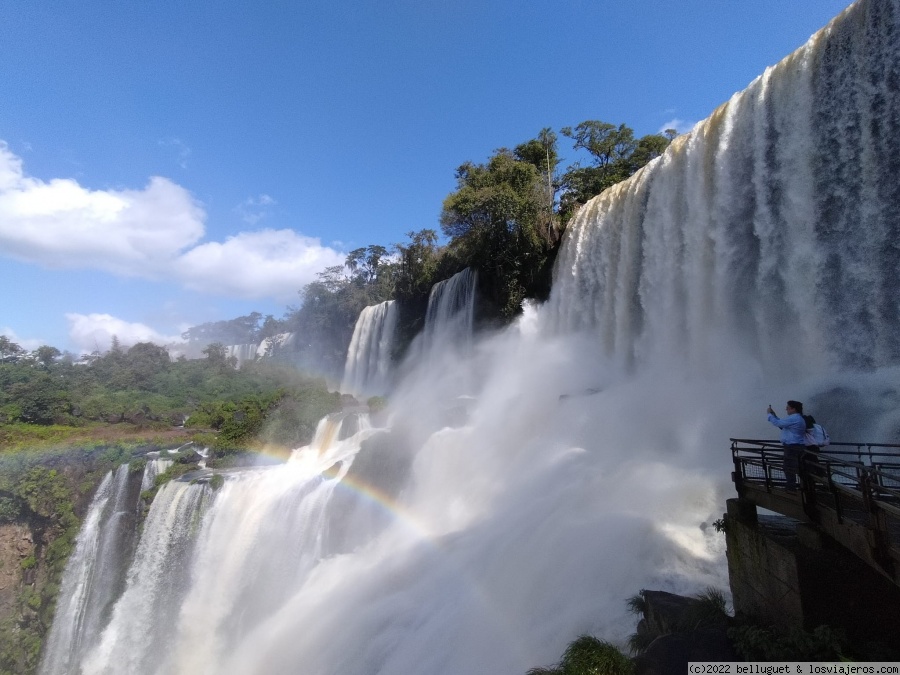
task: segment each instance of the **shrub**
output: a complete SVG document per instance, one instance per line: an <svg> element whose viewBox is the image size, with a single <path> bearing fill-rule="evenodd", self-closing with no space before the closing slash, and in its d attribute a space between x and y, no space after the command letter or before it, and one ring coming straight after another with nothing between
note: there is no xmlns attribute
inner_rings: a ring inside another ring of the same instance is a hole
<svg viewBox="0 0 900 675"><path fill-rule="evenodd" d="M559 664L554 667L540 667L529 670L527 675L632 675L634 671L634 663L616 647L610 643L589 635L583 635L568 645Z"/></svg>

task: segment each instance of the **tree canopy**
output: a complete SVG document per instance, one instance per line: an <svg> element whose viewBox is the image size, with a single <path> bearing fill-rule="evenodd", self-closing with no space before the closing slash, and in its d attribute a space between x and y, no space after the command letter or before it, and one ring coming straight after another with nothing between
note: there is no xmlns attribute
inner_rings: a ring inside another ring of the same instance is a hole
<svg viewBox="0 0 900 675"><path fill-rule="evenodd" d="M591 163L587 167L575 162L564 174L561 181L562 193L559 210L563 222L568 221L580 206L609 187L628 178L649 162L662 154L674 136L674 131L668 130L665 135L653 134L636 139L633 130L624 124L616 125L596 120L587 120L574 127L564 127L560 133L574 141L574 150L583 149L589 153Z"/></svg>

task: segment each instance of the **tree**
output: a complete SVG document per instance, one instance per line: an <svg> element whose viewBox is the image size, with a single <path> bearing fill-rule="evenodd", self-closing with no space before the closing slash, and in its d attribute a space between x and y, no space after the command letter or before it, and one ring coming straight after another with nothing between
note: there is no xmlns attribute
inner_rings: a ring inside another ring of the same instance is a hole
<svg viewBox="0 0 900 675"><path fill-rule="evenodd" d="M266 315L266 316L260 329L258 337L262 340L268 338L274 337L276 335L287 332L287 327L284 321L275 319L273 315Z"/></svg>
<svg viewBox="0 0 900 675"><path fill-rule="evenodd" d="M5 335L0 335L0 362L13 362L19 359L24 352L24 350L17 344L13 342Z"/></svg>
<svg viewBox="0 0 900 675"><path fill-rule="evenodd" d="M544 128L539 133L537 137L515 147L514 154L518 160L533 164L544 176L552 176L555 171L559 161L557 149L557 135L549 128Z"/></svg>
<svg viewBox="0 0 900 675"><path fill-rule="evenodd" d="M211 342L219 342L225 345L248 344L258 343L261 339L260 334L260 325L264 316L258 312L251 312L250 314L232 319L205 323L190 328L182 334L182 338L194 344L207 344Z"/></svg>
<svg viewBox="0 0 900 675"><path fill-rule="evenodd" d="M671 138L666 135L654 134L645 136L639 139L634 151L627 159L628 176L634 174L641 168L654 159L662 155L671 142Z"/></svg>
<svg viewBox="0 0 900 675"><path fill-rule="evenodd" d="M562 134L575 140L574 149L586 149L592 156L594 165L601 167L608 167L631 155L637 146L632 129L623 124L618 127L612 124L595 120L588 120L577 125L574 130L570 127L565 127L561 130Z"/></svg>
<svg viewBox="0 0 900 675"><path fill-rule="evenodd" d="M523 298L532 293L546 261L548 237L542 235L540 214L547 205L541 176L537 167L530 162L520 160L508 149L501 148L484 164L465 163L456 170L457 189L444 200L441 221L443 233L451 238L450 247L464 265L477 269L481 274L481 283L487 286L502 315L508 317L518 314Z"/></svg>
<svg viewBox="0 0 900 675"><path fill-rule="evenodd" d="M208 363L216 367L224 368L228 363L227 350L225 345L217 342L213 342L206 346L201 353L206 355Z"/></svg>
<svg viewBox="0 0 900 675"><path fill-rule="evenodd" d="M435 274L438 266L439 250L437 243L438 237L437 232L431 229L424 229L417 232L412 231L407 233L408 243L402 244L395 244L394 248L398 261L395 269L394 280L395 295L400 300L409 301L428 296L431 288L435 282Z"/></svg>
<svg viewBox="0 0 900 675"><path fill-rule="evenodd" d="M580 162L574 163L564 174L562 180L563 193L560 202L560 215L564 223L568 221L581 205L611 186L629 177L650 161L662 154L671 141L668 132L666 136L654 134L635 139L633 130L622 123L617 127L612 124L595 120L587 120L574 128L566 127L561 130L562 134L574 140L574 148L587 150L591 158L591 166L582 166Z"/></svg>
<svg viewBox="0 0 900 675"><path fill-rule="evenodd" d="M42 345L33 352L33 357L45 368L49 368L57 357L61 356L62 352L55 347L47 345Z"/></svg>
<svg viewBox="0 0 900 675"><path fill-rule="evenodd" d="M517 146L514 151L515 158L527 162L535 166L541 174L541 209L539 213L538 227L546 237L549 246L557 242L561 233L555 210L556 198L560 185L555 172L559 162L557 147L557 135L549 128L544 128L539 132L538 137Z"/></svg>
<svg viewBox="0 0 900 675"><path fill-rule="evenodd" d="M345 266L350 270L352 278L360 284L366 284L375 282L378 277L380 270L380 264L382 260L387 254L387 249L379 245L369 245L369 246L356 249L350 252L346 259Z"/></svg>
<svg viewBox="0 0 900 675"><path fill-rule="evenodd" d="M133 386L146 387L155 375L166 372L172 363L169 353L165 348L150 342L142 342L134 345L127 351L125 361L126 367L130 373L130 380Z"/></svg>
<svg viewBox="0 0 900 675"><path fill-rule="evenodd" d="M42 371L38 371L26 380L10 387L10 398L14 400L19 412L18 418L22 421L34 424L48 425L53 423L55 419L62 417L69 409L69 395L61 383L51 375Z"/></svg>

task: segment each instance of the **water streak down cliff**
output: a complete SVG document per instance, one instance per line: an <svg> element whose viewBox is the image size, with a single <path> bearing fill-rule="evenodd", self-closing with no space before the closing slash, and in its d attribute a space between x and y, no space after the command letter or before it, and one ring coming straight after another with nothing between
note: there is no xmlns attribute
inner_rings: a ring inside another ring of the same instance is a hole
<svg viewBox="0 0 900 675"><path fill-rule="evenodd" d="M52 673L75 672L85 652L95 643L108 620L112 605L121 592L127 567L130 562L136 540L137 492L129 489L129 465L122 465L114 472L109 472L98 487L79 535L75 549L68 562L56 608L56 617L44 648L43 671Z"/></svg>
<svg viewBox="0 0 900 675"><path fill-rule="evenodd" d="M358 318L348 350L341 392L356 395L386 394L390 381L393 340L398 314L395 301L387 301L377 305L364 307Z"/></svg>
<svg viewBox="0 0 900 675"><path fill-rule="evenodd" d="M475 289L477 281L477 274L472 268L466 268L449 279L439 282L432 287L427 308L423 337L426 351L435 346L438 338L463 348L467 347L471 342L474 322Z"/></svg>

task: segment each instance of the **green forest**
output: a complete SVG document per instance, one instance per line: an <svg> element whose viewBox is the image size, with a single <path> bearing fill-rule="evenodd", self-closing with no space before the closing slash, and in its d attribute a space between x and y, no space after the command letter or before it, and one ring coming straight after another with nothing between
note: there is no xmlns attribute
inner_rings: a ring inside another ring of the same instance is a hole
<svg viewBox="0 0 900 675"><path fill-rule="evenodd" d="M0 335L0 443L5 450L89 435L100 427L116 424L143 431L145 437L177 426L208 435L198 440L226 451L258 437L274 444L294 447L310 440L318 419L339 407L339 394L327 390L324 380L306 376L297 371L260 363L237 370L221 344L213 343L204 348L204 358L171 360L166 348L143 342L123 350L115 341L107 354L94 354L77 361L46 345L30 353ZM260 437L265 419L270 420L266 434Z"/></svg>

